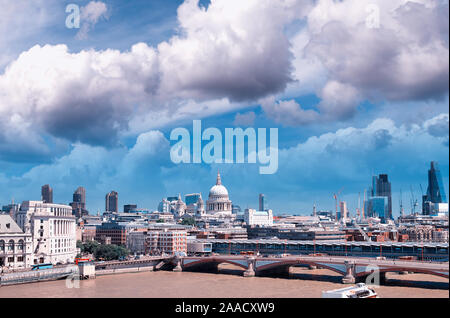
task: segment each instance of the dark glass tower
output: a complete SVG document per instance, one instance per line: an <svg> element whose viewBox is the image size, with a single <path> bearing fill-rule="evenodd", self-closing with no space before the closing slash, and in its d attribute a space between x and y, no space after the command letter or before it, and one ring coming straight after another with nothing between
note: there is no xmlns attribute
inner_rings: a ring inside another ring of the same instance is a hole
<svg viewBox="0 0 450 318"><path fill-rule="evenodd" d="M86 191L84 187L80 187L74 192L73 197L73 202L69 204L72 208L72 214L79 218L85 215L88 215L89 213L86 209Z"/></svg>
<svg viewBox="0 0 450 318"><path fill-rule="evenodd" d="M442 178L439 167L437 162L431 162L431 167L428 171L428 186L426 195L423 196L423 214L427 214L427 215L431 213L430 208L430 203L447 203L447 200L443 184Z"/></svg>
<svg viewBox="0 0 450 318"><path fill-rule="evenodd" d="M53 203L53 190L48 184L41 187L41 191L42 201L45 203Z"/></svg>
<svg viewBox="0 0 450 318"><path fill-rule="evenodd" d="M105 211L108 212L118 212L118 193L114 191L112 191L106 195L105 202Z"/></svg>

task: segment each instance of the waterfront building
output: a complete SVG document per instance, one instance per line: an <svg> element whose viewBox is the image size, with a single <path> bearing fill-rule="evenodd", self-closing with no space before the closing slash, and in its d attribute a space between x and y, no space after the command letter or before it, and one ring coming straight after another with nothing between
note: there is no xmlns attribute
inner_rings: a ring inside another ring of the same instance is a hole
<svg viewBox="0 0 450 318"><path fill-rule="evenodd" d="M157 254L164 253L172 255L176 253L187 253L187 232L178 230L171 230L167 229L156 231L148 231L148 237L147 242L150 252Z"/></svg>
<svg viewBox="0 0 450 318"><path fill-rule="evenodd" d="M0 217L0 272L3 267L15 269L31 267L33 254L32 251L32 238L31 233L25 233L8 214L2 214Z"/></svg>
<svg viewBox="0 0 450 318"><path fill-rule="evenodd" d="M109 192L111 193L106 194L105 201L105 211L108 212L113 212L118 213L118 193L115 191Z"/></svg>
<svg viewBox="0 0 450 318"><path fill-rule="evenodd" d="M77 219L89 214L89 213L86 209L86 191L84 187L78 187L76 191L74 192L73 197L73 202L69 204L72 208L72 213Z"/></svg>
<svg viewBox="0 0 450 318"><path fill-rule="evenodd" d="M48 184L41 187L41 191L42 201L45 203L53 203L53 190Z"/></svg>
<svg viewBox="0 0 450 318"><path fill-rule="evenodd" d="M272 210L268 210L264 211L264 210L257 211L253 209L246 209L244 215L244 222L249 226L272 226L273 224L273 214Z"/></svg>
<svg viewBox="0 0 450 318"><path fill-rule="evenodd" d="M440 170L437 162L431 162L431 167L428 172L428 184L427 193L422 198L422 211L424 215L428 215L437 214L434 209L436 204L443 203L447 203L447 200ZM447 208L448 211L448 205Z"/></svg>
<svg viewBox="0 0 450 318"><path fill-rule="evenodd" d="M232 202L229 198L228 190L222 185L220 173L218 171L216 183L210 190L208 199L206 203L206 213L212 215L222 217L232 217Z"/></svg>
<svg viewBox="0 0 450 318"><path fill-rule="evenodd" d="M46 203L39 201L24 201L21 205L20 211L17 214L17 223L26 234L31 234L33 246L33 264L44 263L53 263L53 264L74 262L76 254L76 220L72 213L72 208L66 205Z"/></svg>

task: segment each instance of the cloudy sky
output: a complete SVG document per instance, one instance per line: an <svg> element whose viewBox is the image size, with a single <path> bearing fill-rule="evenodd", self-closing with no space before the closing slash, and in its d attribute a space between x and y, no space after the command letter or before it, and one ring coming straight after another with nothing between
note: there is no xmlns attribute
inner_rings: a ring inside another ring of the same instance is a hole
<svg viewBox="0 0 450 318"><path fill-rule="evenodd" d="M184 0L109 0L97 1L75 0L0 0L0 190L0 205L15 201L40 199L40 186L49 183L54 189L54 201L61 203L71 203L73 191L79 186L86 187L88 209L93 213L104 210L104 195L111 190L119 191L119 205L134 203L143 208L154 210L162 197L197 192L207 195L218 169L234 203L243 207L257 207L258 193L265 193L270 207L277 213L310 214L314 203L321 209L334 209L333 194L342 188L341 199L346 200L352 213L374 174L388 173L392 183L394 215L398 215L401 190L405 208L409 210L412 195L420 201L421 185L426 192L429 161L439 161L448 195L449 151L449 6L446 0ZM177 127L192 129L192 121L202 119L203 127L231 128L236 127L279 128L279 169L275 175L259 175L259 164L205 165L190 164L176 165L170 161L170 132ZM67 28L66 6L74 3L80 10L80 28Z"/></svg>

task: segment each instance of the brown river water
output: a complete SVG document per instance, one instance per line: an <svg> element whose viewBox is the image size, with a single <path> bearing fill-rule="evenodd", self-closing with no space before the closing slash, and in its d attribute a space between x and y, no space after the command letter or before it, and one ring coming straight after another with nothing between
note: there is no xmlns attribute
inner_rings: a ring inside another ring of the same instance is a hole
<svg viewBox="0 0 450 318"><path fill-rule="evenodd" d="M81 281L78 288L67 288L65 280L34 283L0 287L0 298L30 298L34 297L49 298L196 298L320 298L322 291L342 288L346 286L340 283L342 277L334 272L324 269L311 270L304 268L291 268L290 278L262 277L243 278L241 270L230 265L221 265L218 273L208 273L186 272L179 273L162 271L110 275L106 276L98 276L96 279ZM421 274L412 274L402 275L388 272L386 284L375 289L380 298L449 298L449 279Z"/></svg>

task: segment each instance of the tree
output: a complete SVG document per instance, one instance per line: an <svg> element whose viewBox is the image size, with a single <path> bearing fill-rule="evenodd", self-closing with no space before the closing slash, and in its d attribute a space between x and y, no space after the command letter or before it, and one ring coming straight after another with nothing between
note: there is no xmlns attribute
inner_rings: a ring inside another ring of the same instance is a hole
<svg viewBox="0 0 450 318"><path fill-rule="evenodd" d="M191 217L192 218L186 218L182 220L181 225L190 226L195 226L196 224L195 219Z"/></svg>
<svg viewBox="0 0 450 318"><path fill-rule="evenodd" d="M121 258L127 257L130 253L131 252L127 249L121 246L113 245L99 245L94 251L94 256L96 260L118 260Z"/></svg>

